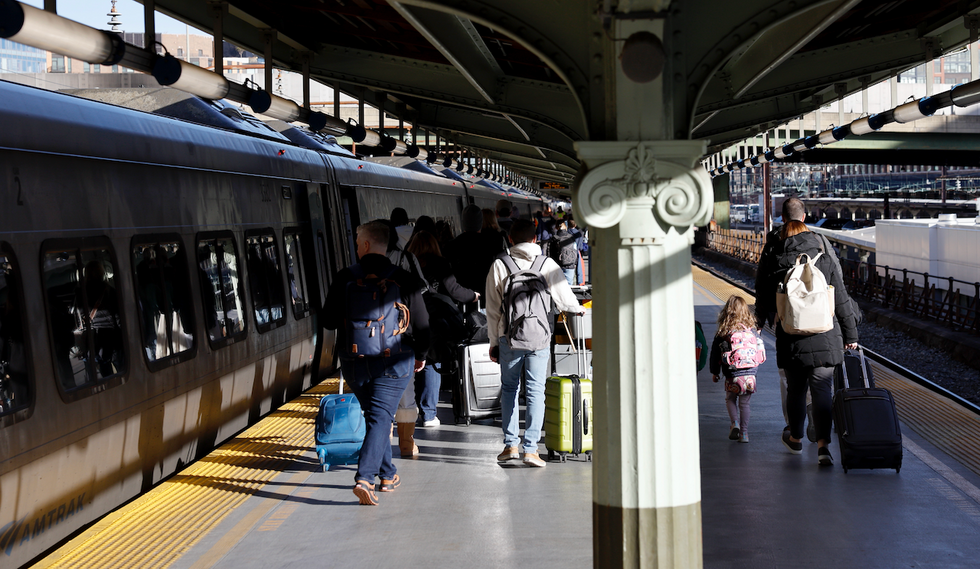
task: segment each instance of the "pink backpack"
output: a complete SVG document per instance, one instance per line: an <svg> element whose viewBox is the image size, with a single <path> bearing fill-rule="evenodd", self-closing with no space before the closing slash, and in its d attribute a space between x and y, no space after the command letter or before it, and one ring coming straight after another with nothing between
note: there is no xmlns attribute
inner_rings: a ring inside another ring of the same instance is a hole
<svg viewBox="0 0 980 569"><path fill-rule="evenodd" d="M735 371L732 378L726 378L725 389L737 395L750 394L756 392L756 376L742 370L750 370L757 367L766 360L765 347L762 339L749 329L742 329L732 333L729 339L731 350L722 354L722 359Z"/></svg>
<svg viewBox="0 0 980 569"><path fill-rule="evenodd" d="M732 333L729 339L731 350L722 354L722 360L734 370L749 369L757 367L766 361L765 347L762 338L749 329L742 329Z"/></svg>

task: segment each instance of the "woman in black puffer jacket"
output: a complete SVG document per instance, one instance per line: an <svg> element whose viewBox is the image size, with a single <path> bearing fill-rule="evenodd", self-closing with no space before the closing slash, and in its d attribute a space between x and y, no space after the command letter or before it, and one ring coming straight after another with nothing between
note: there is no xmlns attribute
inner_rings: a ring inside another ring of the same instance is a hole
<svg viewBox="0 0 980 569"><path fill-rule="evenodd" d="M782 441L792 453L799 454L802 450L806 412L806 393L809 388L812 400L812 409L818 447L818 464L826 466L833 465L833 460L827 446L830 442L832 421L832 386L834 367L843 362L844 347L856 348L858 339L855 315L839 269L830 257L834 251L824 251L824 240L812 232L801 221L791 221L784 226L782 236L782 250L771 283L782 282L801 254L806 254L812 259L823 253L816 261L816 266L824 275L829 285L834 286L835 300L834 328L826 332L810 335L796 335L785 332L779 324L776 328L777 366L785 371L787 378L786 406L790 424L790 432L783 432Z"/></svg>

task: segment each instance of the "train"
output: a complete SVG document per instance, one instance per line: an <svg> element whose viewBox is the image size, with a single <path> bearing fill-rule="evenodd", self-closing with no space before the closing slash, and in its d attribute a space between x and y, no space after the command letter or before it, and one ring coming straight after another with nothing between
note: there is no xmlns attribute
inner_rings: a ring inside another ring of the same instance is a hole
<svg viewBox="0 0 980 569"><path fill-rule="evenodd" d="M543 198L358 159L331 140L288 125L275 128L212 101L193 102L231 121L219 127L0 81L0 298L0 559L5 567L23 566L107 513L155 485L322 379L335 366L334 335L317 327L317 313L334 273L354 260L353 235L359 223L388 217L394 207L403 207L413 217L424 214L460 227L460 211L469 203L492 208L498 199L510 199L527 218L544 208Z"/></svg>

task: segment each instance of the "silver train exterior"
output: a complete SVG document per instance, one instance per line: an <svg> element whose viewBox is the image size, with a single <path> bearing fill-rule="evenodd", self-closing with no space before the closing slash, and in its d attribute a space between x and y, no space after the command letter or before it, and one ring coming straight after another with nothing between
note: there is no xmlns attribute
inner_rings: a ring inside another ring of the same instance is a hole
<svg viewBox="0 0 980 569"><path fill-rule="evenodd" d="M358 222L387 216L393 207L455 222L466 202L491 207L501 193L450 180L304 148L281 137L248 135L0 81L0 323L0 539L0 564L9 568L24 565L85 526L191 462L312 385L311 368L329 373L333 365L333 335L317 333L316 312L334 272L351 261L351 237ZM519 197L528 214L542 206L539 200Z"/></svg>

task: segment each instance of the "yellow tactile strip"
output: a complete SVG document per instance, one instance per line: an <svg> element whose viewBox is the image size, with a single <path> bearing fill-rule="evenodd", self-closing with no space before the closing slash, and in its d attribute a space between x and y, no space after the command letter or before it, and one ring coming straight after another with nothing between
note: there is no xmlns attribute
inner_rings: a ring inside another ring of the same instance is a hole
<svg viewBox="0 0 980 569"><path fill-rule="evenodd" d="M980 475L980 417L947 398L928 390L909 380L899 376L896 372L873 363L875 381L876 387L882 387L891 391L896 401L899 416L903 423L924 438L974 472Z"/></svg>
<svg viewBox="0 0 980 569"><path fill-rule="evenodd" d="M980 475L980 417L956 403L901 376L893 371L873 362L876 385L890 390L893 394L901 421L929 442L974 472ZM693 265L692 270L694 281L723 301L733 294L739 293L752 303L749 293Z"/></svg>
<svg viewBox="0 0 980 569"><path fill-rule="evenodd" d="M319 399L325 394L337 392L339 379L329 379L312 388L296 399L287 403L255 425L129 505L114 512L57 551L36 567L79 567L120 568L145 567L166 568L188 551L231 512L312 447L312 422L317 412Z"/></svg>
<svg viewBox="0 0 980 569"><path fill-rule="evenodd" d="M741 296L746 300L748 304L753 305L755 300L752 294L723 280L696 266L692 265L692 274L694 282L716 296L722 303L726 302L730 296L737 294Z"/></svg>

